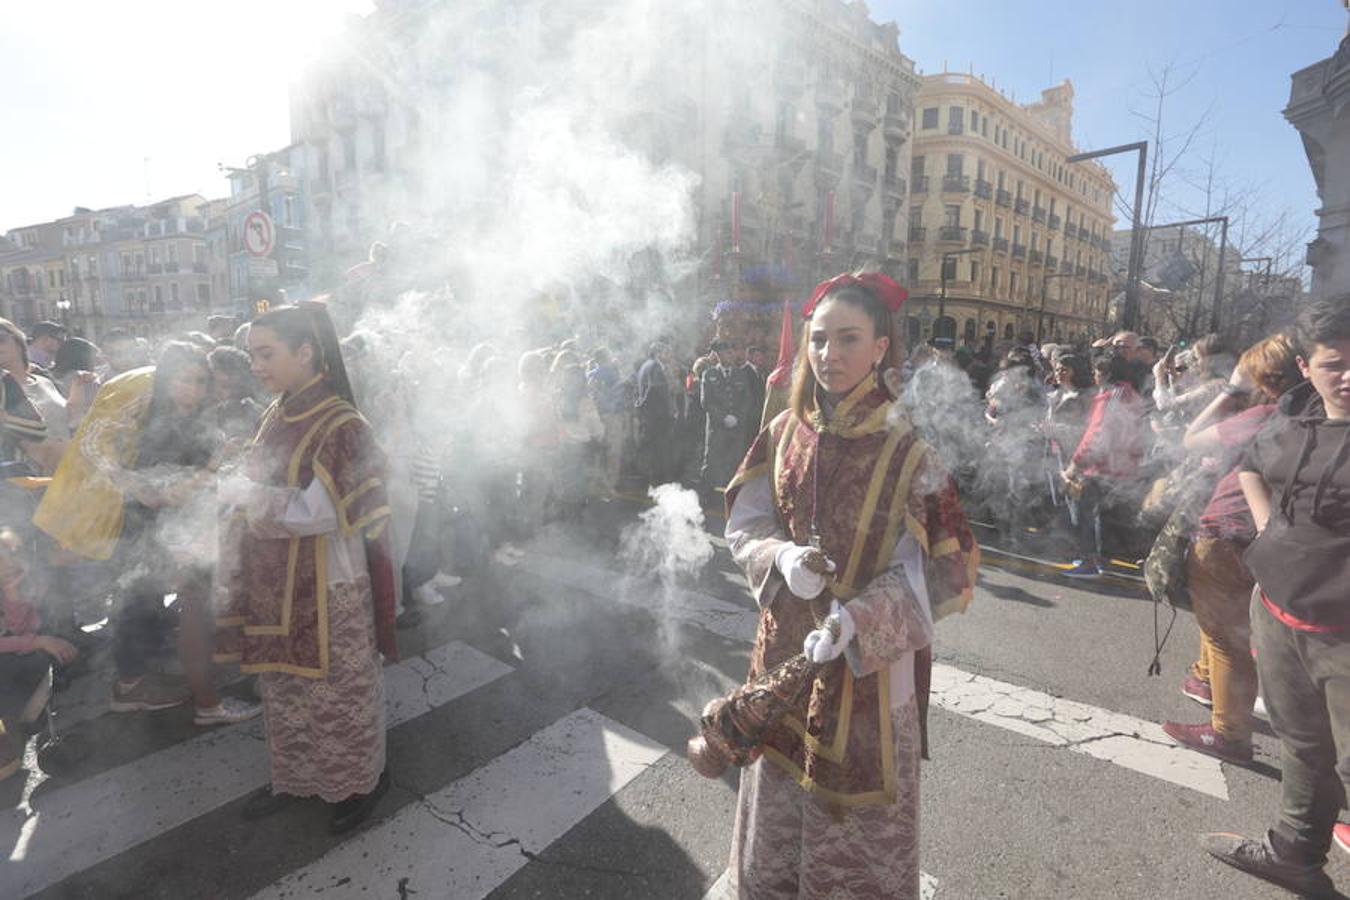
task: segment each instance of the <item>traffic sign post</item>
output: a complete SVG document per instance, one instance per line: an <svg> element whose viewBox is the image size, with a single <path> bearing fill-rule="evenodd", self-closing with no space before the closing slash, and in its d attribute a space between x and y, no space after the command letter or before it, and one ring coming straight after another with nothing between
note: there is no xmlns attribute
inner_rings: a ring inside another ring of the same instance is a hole
<svg viewBox="0 0 1350 900"><path fill-rule="evenodd" d="M271 216L263 210L255 210L244 218L242 238L245 250L253 257L265 259L270 256L275 246L276 238L275 227Z"/></svg>

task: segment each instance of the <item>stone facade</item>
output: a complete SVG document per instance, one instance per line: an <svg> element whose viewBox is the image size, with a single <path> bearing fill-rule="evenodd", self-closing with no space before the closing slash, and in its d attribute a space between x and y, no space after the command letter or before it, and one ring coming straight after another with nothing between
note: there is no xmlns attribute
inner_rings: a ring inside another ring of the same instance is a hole
<svg viewBox="0 0 1350 900"><path fill-rule="evenodd" d="M904 224L914 101L920 83L911 60L900 52L898 26L873 22L864 3L835 0L759 0L746 4L711 6L709 15L671 19L671 38L700 51L662 54L623 97L638 107L612 129L615 138L656 165L676 165L695 176L693 256L700 261L691 276L703 304L731 311L719 326L726 337L776 343L777 311L784 298L799 303L818 279L855 267L883 268L902 278L906 267ZM506 117L513 110L510 76L491 70L511 63L491 59L482 97L458 81L466 72L449 64L477 51L464 46L463 31L440 35L426 4L389 0L352 28L343 47L318 62L292 92L292 138L303 148L308 172L306 234L315 286L336 285L344 270L365 258L371 241L385 240L391 222L405 220L432 231L455 193L446 185L480 162L457 155L460 136L446 132L471 99ZM480 28L486 47L501 27L497 9ZM502 173L476 172L487 180Z"/></svg>
<svg viewBox="0 0 1350 900"><path fill-rule="evenodd" d="M1107 170L1095 162L1068 163L1066 158L1078 151L1071 138L1073 89L1068 81L1044 91L1040 102L1020 106L973 74L945 73L925 76L917 101L908 216L909 247L908 278L912 294L909 337L912 342L935 336L953 337L958 344L988 345L1012 339L1023 331L1040 332L1045 340L1079 340L1102 332L1108 293L1114 184ZM946 303L941 302L943 260L947 266Z"/></svg>
<svg viewBox="0 0 1350 900"><path fill-rule="evenodd" d="M1284 111L1285 118L1300 132L1321 203L1317 238L1308 245L1307 262L1313 269L1311 292L1313 297L1350 293L1350 112L1346 109L1350 96L1350 35L1346 35L1334 55L1293 74L1289 104Z"/></svg>

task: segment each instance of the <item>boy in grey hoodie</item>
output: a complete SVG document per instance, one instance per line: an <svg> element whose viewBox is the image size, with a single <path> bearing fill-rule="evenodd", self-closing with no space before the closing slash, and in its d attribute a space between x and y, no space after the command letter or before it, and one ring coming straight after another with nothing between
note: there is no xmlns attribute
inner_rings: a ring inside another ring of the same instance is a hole
<svg viewBox="0 0 1350 900"><path fill-rule="evenodd" d="M1254 441L1240 467L1239 479L1259 533L1243 558L1258 583L1253 595L1251 621L1259 675L1273 728L1281 742L1281 814L1276 824L1260 841L1226 833L1205 835L1201 845L1221 861L1308 897L1338 897L1324 866L1332 840L1350 853L1350 826L1336 822L1350 785L1350 295L1310 303L1300 320L1302 352L1297 361L1306 381L1281 398L1280 412Z"/></svg>

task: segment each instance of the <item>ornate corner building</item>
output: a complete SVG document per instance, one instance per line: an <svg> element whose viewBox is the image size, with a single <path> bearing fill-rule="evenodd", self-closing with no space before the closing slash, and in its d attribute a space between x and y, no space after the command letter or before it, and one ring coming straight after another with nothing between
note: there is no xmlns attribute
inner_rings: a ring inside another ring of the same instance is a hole
<svg viewBox="0 0 1350 900"><path fill-rule="evenodd" d="M1097 162L1068 162L1077 151L1072 140L1072 85L1067 81L1043 91L1040 102L1020 106L975 75L946 72L925 76L918 96L910 179L908 283L911 291L910 340L949 337L961 344L989 346L1028 331L1046 340L1079 340L1099 334L1104 327L1108 298L1115 185L1108 171Z"/></svg>
<svg viewBox="0 0 1350 900"><path fill-rule="evenodd" d="M1285 117L1300 133L1321 203L1316 213L1319 218L1318 236L1308 245L1306 262L1313 269L1311 296L1320 297L1350 292L1350 127L1346 105L1350 98L1350 33L1346 34L1333 55L1293 74L1289 104L1284 111Z"/></svg>

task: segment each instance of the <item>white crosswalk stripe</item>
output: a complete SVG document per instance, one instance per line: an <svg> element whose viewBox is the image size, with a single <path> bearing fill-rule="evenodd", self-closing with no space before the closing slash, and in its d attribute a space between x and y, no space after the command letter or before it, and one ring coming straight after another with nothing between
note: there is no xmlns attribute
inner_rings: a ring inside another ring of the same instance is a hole
<svg viewBox="0 0 1350 900"><path fill-rule="evenodd" d="M538 854L667 753L665 747L585 707L542 729L523 743L452 784L417 801L254 896L259 900L278 900L320 893L326 898L393 896L395 885L410 895L468 900L485 896L530 861L528 854Z"/></svg>
<svg viewBox="0 0 1350 900"><path fill-rule="evenodd" d="M245 724L212 731L80 781L46 792L36 802L0 812L0 846L12 848L0 871L0 897L25 897L240 797L266 783L269 777L260 719ZM510 667L460 642L452 642L429 653L386 668L386 697L390 727L406 722L513 671Z"/></svg>
<svg viewBox="0 0 1350 900"><path fill-rule="evenodd" d="M407 896L484 897L668 754L666 747L586 707L561 718L448 786L418 799L257 893L257 898L396 896L401 885ZM25 897L140 845L240 797L267 780L261 721L208 733L83 780L42 793L32 804L0 812L0 846L12 849L0 872L0 896ZM1219 762L1171 746L1155 724L939 664L934 667L933 703L942 709L1226 800L1227 786ZM385 670L390 727L409 721L511 672L512 668L462 643L455 642ZM750 604L732 602L695 590L654 590L648 582L623 583L606 598L743 645L753 641L758 616ZM532 553L519 569L558 585L592 594L622 581L612 570ZM935 898L938 879L924 873L922 898ZM704 898L722 897L728 883L725 871Z"/></svg>
<svg viewBox="0 0 1350 900"><path fill-rule="evenodd" d="M1221 799L1228 799L1227 784L1220 761L1171 744L1158 724L971 673L952 666L934 664L932 701L935 706ZM655 614L666 615L677 622L698 627L728 639L748 643L754 640L757 617L755 611L697 591L677 590L664 592L659 600L653 600L653 591L618 591L619 597L650 604ZM577 561L532 555L524 566L531 572L581 590L594 590L595 584L614 584L615 574Z"/></svg>

